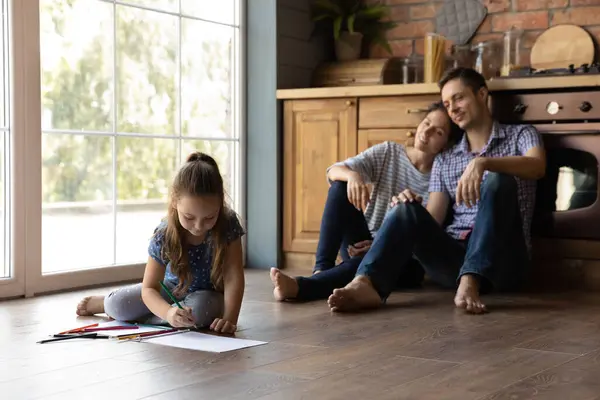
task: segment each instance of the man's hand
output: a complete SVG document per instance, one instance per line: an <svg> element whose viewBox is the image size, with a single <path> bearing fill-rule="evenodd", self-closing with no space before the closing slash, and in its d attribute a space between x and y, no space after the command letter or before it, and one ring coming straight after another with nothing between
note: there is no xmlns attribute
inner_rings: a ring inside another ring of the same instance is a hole
<svg viewBox="0 0 600 400"><path fill-rule="evenodd" d="M354 244L349 246L348 247L348 254L352 257L358 256L359 255L364 254L370 249L372 242L372 240L366 240Z"/></svg>
<svg viewBox="0 0 600 400"><path fill-rule="evenodd" d="M405 189L405 190L397 195L392 197L392 202L391 200L390 206L393 207L399 203L400 202L404 203L411 202L416 202L421 203L423 200L422 196L420 196L414 193L409 189Z"/></svg>
<svg viewBox="0 0 600 400"><path fill-rule="evenodd" d="M364 183L364 182L358 173L353 172L347 182L347 193L349 202L354 205L354 207L363 212L365 211L369 202L370 197L370 193L369 186Z"/></svg>
<svg viewBox="0 0 600 400"><path fill-rule="evenodd" d="M459 205L462 201L469 208L476 205L480 198L480 190L484 172L485 170L484 164L486 159L482 157L477 157L468 164L459 181L456 192L456 204Z"/></svg>

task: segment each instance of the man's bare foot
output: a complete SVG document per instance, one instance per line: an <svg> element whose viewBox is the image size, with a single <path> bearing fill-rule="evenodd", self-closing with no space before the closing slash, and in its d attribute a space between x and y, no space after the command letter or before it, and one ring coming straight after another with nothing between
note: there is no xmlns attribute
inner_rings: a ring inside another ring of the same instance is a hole
<svg viewBox="0 0 600 400"><path fill-rule="evenodd" d="M487 311L485 304L481 302L479 292L479 282L475 276L467 274L462 276L454 300L456 307L461 308L470 313L479 314L483 313Z"/></svg>
<svg viewBox="0 0 600 400"><path fill-rule="evenodd" d="M270 276L274 287L273 293L276 300L281 301L288 299L292 299L296 297L298 292L298 285L297 281L293 278L285 274L276 268L271 268L270 272Z"/></svg>
<svg viewBox="0 0 600 400"><path fill-rule="evenodd" d="M77 306L76 314L80 316L92 316L96 314L100 314L105 312L104 307L104 300L105 296L89 296L82 299Z"/></svg>
<svg viewBox="0 0 600 400"><path fill-rule="evenodd" d="M362 276L356 276L346 287L339 289L334 289L333 293L328 300L328 304L333 312L354 311L364 309L375 308L381 306L382 302L381 298L373 286L369 278Z"/></svg>

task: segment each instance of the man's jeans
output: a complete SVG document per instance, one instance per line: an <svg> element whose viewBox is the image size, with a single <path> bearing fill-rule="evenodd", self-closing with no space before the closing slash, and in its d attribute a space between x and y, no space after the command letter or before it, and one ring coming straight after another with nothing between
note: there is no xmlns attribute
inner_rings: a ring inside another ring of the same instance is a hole
<svg viewBox="0 0 600 400"><path fill-rule="evenodd" d="M385 300L394 288L399 277L404 273L413 255L420 262L426 273L432 280L443 286L455 288L463 274L472 274L480 278L481 292L512 290L519 287L528 271L529 263L529 255L524 237L517 196L517 187L515 178L504 174L489 173L482 185L478 211L473 229L468 240L464 242L456 240L448 235L422 205L415 203L400 203L388 213L369 251L361 261L356 275L368 276L380 296Z"/></svg>

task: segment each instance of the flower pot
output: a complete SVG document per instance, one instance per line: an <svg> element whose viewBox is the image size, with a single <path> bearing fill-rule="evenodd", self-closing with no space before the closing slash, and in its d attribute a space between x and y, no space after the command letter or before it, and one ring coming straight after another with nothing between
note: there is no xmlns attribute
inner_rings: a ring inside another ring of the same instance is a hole
<svg viewBox="0 0 600 400"><path fill-rule="evenodd" d="M338 61L349 61L359 59L361 54L363 34L357 32L351 33L346 31L342 31L338 39L335 43L335 51L336 57Z"/></svg>

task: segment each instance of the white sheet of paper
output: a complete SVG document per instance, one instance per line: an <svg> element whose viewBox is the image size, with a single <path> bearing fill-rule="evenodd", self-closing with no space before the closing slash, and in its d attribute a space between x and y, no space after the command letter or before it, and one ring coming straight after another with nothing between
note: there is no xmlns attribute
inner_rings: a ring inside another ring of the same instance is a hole
<svg viewBox="0 0 600 400"><path fill-rule="evenodd" d="M146 339L143 342L186 349L219 353L246 348L266 344L267 342L243 339L224 337L205 334L197 332L187 332Z"/></svg>
<svg viewBox="0 0 600 400"><path fill-rule="evenodd" d="M162 328L156 327L141 326L121 321L111 321L109 322L101 323L97 326L100 328L118 326L129 326L133 327L138 326L138 328L113 330L105 331L98 331L99 335L114 337L124 335L128 335L142 333L160 331ZM167 329L168 327L163 328Z"/></svg>

